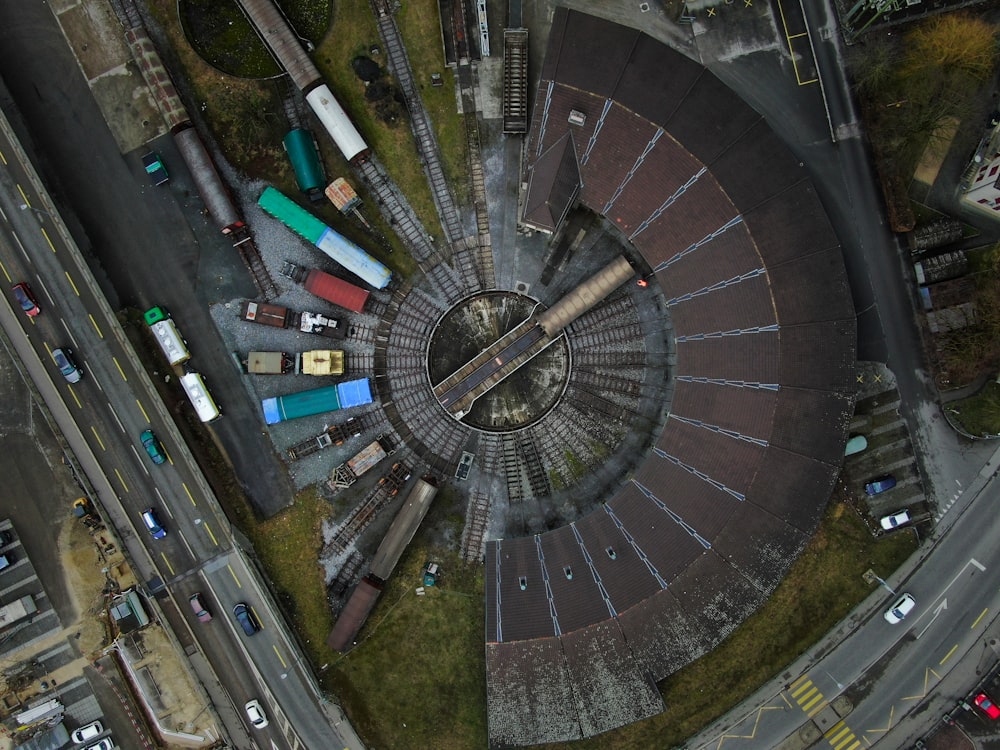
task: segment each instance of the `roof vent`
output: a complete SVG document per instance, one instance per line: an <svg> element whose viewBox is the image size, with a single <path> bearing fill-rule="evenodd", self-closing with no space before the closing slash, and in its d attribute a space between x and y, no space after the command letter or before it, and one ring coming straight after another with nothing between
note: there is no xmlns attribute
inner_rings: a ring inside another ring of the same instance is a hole
<svg viewBox="0 0 1000 750"><path fill-rule="evenodd" d="M586 114L575 109L572 109L569 114L568 119L568 124L576 126L583 126L586 121Z"/></svg>

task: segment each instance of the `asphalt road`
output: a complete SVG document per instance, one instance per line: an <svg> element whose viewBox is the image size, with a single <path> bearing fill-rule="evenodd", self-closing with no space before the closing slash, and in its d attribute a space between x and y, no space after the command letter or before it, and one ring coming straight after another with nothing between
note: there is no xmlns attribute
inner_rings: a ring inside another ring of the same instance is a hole
<svg viewBox="0 0 1000 750"><path fill-rule="evenodd" d="M190 227L204 225L187 176L167 137L155 145L173 166L169 190L146 185L138 151L121 156L46 4L0 3L0 68L24 122L19 134L27 140L56 196L54 206L22 187L30 183L11 159L0 172L0 208L5 214L11 257L19 253L26 263L20 273L34 284L44 311L30 337L19 340L22 357L43 367L52 346L71 344L86 374L81 384L70 385L53 376L68 408L59 423L71 451L79 457L138 567L140 576L154 589L166 580L178 604L161 603L183 644L190 644L187 626L197 635L223 683L207 684L237 744L320 747L346 746L340 735L351 728L331 729L344 718L318 694L281 626L270 613L280 609L267 597L263 583L232 550L226 521L205 497L196 465L145 376L136 370L110 307L162 304L171 310L226 416L213 425L249 494L262 513L272 513L291 501L291 487L260 427L261 421L210 321L206 307L215 298L254 294L234 251L213 234L200 241ZM97 280L88 285L87 272L62 245L54 223L54 213L64 214ZM138 433L151 424L172 460L154 467L137 444ZM257 612L264 629L251 639L236 631L231 607L244 600ZM251 697L261 698L272 726L247 735L241 704ZM151 505L158 509L168 533L163 540L152 540L139 523L139 511ZM185 601L194 590L205 592L216 619L198 626ZM30 209L17 207L26 198Z"/></svg>
<svg viewBox="0 0 1000 750"><path fill-rule="evenodd" d="M291 503L293 490L283 467L262 430L262 418L256 405L250 401L208 312L209 304L244 296L254 299L257 290L235 251L222 236L208 229L193 185L169 136L158 136L164 126L149 126L151 143L170 165L171 183L158 189L147 183L140 160L142 149L122 155L50 10L45 3L0 2L0 72L26 124L20 136L34 143L39 165L72 232L112 308L146 308L156 303L169 309L194 352L192 363L205 377L225 416L213 426L244 490L260 514L267 517Z"/></svg>

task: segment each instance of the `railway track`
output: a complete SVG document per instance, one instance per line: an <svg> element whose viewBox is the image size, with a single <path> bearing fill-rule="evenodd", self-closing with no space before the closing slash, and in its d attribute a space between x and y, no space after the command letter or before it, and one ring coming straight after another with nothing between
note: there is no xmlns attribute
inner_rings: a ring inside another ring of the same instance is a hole
<svg viewBox="0 0 1000 750"><path fill-rule="evenodd" d="M271 301L281 294L274 282L263 261L258 248L251 238L247 236L233 244L239 253L241 258L251 274L262 298L266 301Z"/></svg>
<svg viewBox="0 0 1000 750"><path fill-rule="evenodd" d="M389 67L399 83L410 115L410 122L418 151L421 155L436 207L449 244L454 245L462 241L465 233L442 167L439 148L425 108L414 80L410 62L397 27L391 13L385 12L385 4L372 4L380 34L385 46Z"/></svg>
<svg viewBox="0 0 1000 750"><path fill-rule="evenodd" d="M412 208L387 175L381 164L372 156L357 167L358 174L378 203L387 220L393 227L411 254L418 263L426 262L434 255L435 251L430 237L417 218Z"/></svg>

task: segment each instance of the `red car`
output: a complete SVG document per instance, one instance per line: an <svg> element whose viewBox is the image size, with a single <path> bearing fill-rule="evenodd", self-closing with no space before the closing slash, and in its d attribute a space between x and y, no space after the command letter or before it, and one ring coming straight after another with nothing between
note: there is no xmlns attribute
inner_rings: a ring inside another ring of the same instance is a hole
<svg viewBox="0 0 1000 750"><path fill-rule="evenodd" d="M18 303L27 316L32 317L39 315L41 311L36 299L31 289L26 282L21 282L13 286L12 291L15 298Z"/></svg>
<svg viewBox="0 0 1000 750"><path fill-rule="evenodd" d="M984 693L979 693L974 700L975 704L993 720L1000 718L1000 707L993 703L991 699Z"/></svg>

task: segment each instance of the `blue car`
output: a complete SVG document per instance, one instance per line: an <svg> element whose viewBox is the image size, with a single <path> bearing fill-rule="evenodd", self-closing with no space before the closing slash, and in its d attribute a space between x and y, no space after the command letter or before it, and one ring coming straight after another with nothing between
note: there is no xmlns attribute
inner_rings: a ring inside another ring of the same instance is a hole
<svg viewBox="0 0 1000 750"><path fill-rule="evenodd" d="M153 539L161 539L165 537L167 532L163 527L154 508L150 507L142 512L142 519L145 526L150 533Z"/></svg>
<svg viewBox="0 0 1000 750"><path fill-rule="evenodd" d="M891 475L887 475L870 481L866 484L864 489L866 494L872 496L882 493L891 489L896 486L896 479Z"/></svg>

